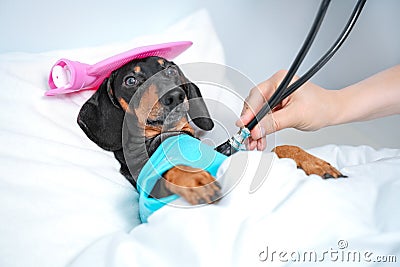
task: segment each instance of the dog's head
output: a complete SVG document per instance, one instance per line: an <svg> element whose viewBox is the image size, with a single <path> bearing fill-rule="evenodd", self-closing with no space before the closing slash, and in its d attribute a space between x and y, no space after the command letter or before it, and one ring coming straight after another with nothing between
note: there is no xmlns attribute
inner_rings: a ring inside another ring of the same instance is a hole
<svg viewBox="0 0 400 267"><path fill-rule="evenodd" d="M129 62L113 72L108 79L104 80L102 84L94 94L82 107L78 116L78 123L89 138L103 149L111 151L122 149L122 130L125 114L130 117L128 123L133 129L146 138L151 138L163 132L174 131L185 131L194 132L188 123L187 114L197 126L204 130L211 130L214 125L211 119L198 87L187 79L177 65L160 57L150 57Z"/></svg>

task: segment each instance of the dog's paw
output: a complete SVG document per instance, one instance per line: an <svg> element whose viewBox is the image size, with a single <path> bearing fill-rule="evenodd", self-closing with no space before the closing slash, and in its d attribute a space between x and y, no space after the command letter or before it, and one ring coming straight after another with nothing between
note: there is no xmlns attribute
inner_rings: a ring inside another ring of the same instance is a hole
<svg viewBox="0 0 400 267"><path fill-rule="evenodd" d="M218 200L221 196L221 188L217 181L206 171L197 168L193 168L188 166L179 165L172 168L163 175L166 180L165 183L165 187L174 194L178 194L191 204L194 205L199 204L212 203Z"/></svg>
<svg viewBox="0 0 400 267"><path fill-rule="evenodd" d="M348 177L341 173L327 162L312 155L308 153L299 147L287 145L277 147L273 150L279 158L289 158L293 159L296 163L298 168L303 169L307 175L314 174L321 176L323 179L334 178L344 178Z"/></svg>

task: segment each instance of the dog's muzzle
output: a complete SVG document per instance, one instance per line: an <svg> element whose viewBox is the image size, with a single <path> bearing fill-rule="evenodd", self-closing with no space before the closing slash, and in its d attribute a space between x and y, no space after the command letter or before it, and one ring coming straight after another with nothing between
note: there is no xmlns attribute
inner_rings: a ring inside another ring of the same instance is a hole
<svg viewBox="0 0 400 267"><path fill-rule="evenodd" d="M162 96L159 100L159 102L162 106L159 116L155 119L151 120L147 118L147 124L149 125L158 126L162 125L167 128L174 127L174 125L184 117L185 117L188 111L188 104L186 100L186 95L184 91L179 87L170 90Z"/></svg>
<svg viewBox="0 0 400 267"><path fill-rule="evenodd" d="M171 90L166 93L161 97L160 102L168 112L169 112L176 108L176 107L184 102L186 95L184 91L179 87L177 87Z"/></svg>

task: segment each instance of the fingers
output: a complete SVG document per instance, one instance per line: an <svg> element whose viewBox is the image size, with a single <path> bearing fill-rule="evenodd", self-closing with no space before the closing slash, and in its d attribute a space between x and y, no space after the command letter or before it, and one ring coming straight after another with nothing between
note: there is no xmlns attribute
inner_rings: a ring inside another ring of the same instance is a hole
<svg viewBox="0 0 400 267"><path fill-rule="evenodd" d="M255 140L250 136L247 140L246 146L248 150L253 150L257 148L257 142L258 144L257 140Z"/></svg>
<svg viewBox="0 0 400 267"><path fill-rule="evenodd" d="M236 123L237 127L242 127L249 123L255 116L256 114L262 107L267 100L264 97L259 90L258 87L254 87L256 88L251 89L249 96L246 99L244 103L240 118Z"/></svg>
<svg viewBox="0 0 400 267"><path fill-rule="evenodd" d="M237 126L241 127L243 123L245 124L249 123L251 119L253 119L256 113L260 110L275 91L276 87L273 83L267 80L258 86L251 89L249 95L245 100L243 108L241 114L241 119L236 122Z"/></svg>
<svg viewBox="0 0 400 267"><path fill-rule="evenodd" d="M271 77L250 90L249 96L245 100L245 102L241 113L241 117L236 123L237 127L242 127L250 122L254 118L256 113L259 111L275 92L277 88L287 73L286 69L277 72ZM296 77L293 79L295 80L298 78Z"/></svg>
<svg viewBox="0 0 400 267"><path fill-rule="evenodd" d="M240 119L235 123L239 127L243 127L249 123L275 92L277 88L288 72L285 70L280 70L267 80L250 90L249 96L246 98ZM251 136L247 143L247 148L250 150L264 150L266 147L266 135L270 134L285 128L290 127L291 123L291 115L286 107L287 102L289 101L285 100L280 107L274 109L273 115L270 113L261 120L258 124L251 132ZM296 75L291 82L293 82L299 78ZM281 112L283 108L285 111Z"/></svg>
<svg viewBox="0 0 400 267"><path fill-rule="evenodd" d="M296 114L293 114L291 106L283 110L278 110L265 116L253 129L250 136L247 141L246 146L248 150L254 150L256 149L260 151L265 150L266 146L267 146L266 137L268 135L286 128L293 127L295 122Z"/></svg>
<svg viewBox="0 0 400 267"><path fill-rule="evenodd" d="M258 151L262 151L266 149L267 145L266 137L263 137L259 139L255 140L250 137L249 139L250 139L247 145L247 149L249 150L253 150L257 149Z"/></svg>
<svg viewBox="0 0 400 267"><path fill-rule="evenodd" d="M272 113L267 114L251 132L251 137L256 140L283 129L293 127L296 119L296 115L293 111L292 106L288 106L282 109L277 110Z"/></svg>

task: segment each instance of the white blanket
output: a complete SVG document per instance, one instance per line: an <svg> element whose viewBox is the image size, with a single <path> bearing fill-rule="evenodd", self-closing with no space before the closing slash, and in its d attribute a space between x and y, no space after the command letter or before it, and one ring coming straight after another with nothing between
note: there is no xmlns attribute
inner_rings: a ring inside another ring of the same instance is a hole
<svg viewBox="0 0 400 267"><path fill-rule="evenodd" d="M303 171L297 169L294 162L288 159L274 159L272 153L247 152L236 155L227 163L221 167L221 173L229 171L228 177L235 177L239 174L243 174L242 179L227 196L217 204L194 208L178 208L171 206L164 207L151 216L148 224L143 224L135 228L129 233L122 231L108 236L90 246L71 266L77 267L84 266L266 266L310 266L315 261L326 266L364 266L368 263L372 265L380 263L373 261L400 261L400 210L397 206L400 202L400 150L384 149L377 151L367 147L330 146L311 149L312 153L328 160L350 178L323 180L315 175L306 176ZM259 173L268 173L265 181L254 194L248 193L257 168ZM273 159L272 168L268 172L268 168Z"/></svg>

